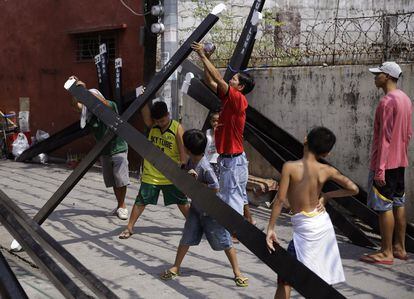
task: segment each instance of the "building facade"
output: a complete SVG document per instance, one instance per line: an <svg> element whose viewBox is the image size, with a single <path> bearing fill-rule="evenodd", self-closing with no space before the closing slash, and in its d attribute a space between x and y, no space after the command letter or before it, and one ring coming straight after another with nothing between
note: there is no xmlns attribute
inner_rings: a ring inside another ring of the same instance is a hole
<svg viewBox="0 0 414 299"><path fill-rule="evenodd" d="M2 54L0 58L0 110L4 112L21 110L21 102L29 112L30 130L33 136L39 128L52 134L79 119L79 113L72 110L70 103L70 96L62 86L70 75L76 75L90 87L96 87L98 83L94 57L98 52L100 43L106 42L109 54L109 71L113 91L114 79L114 59L120 56L123 60L123 90L124 94L143 83L143 63L144 47L141 42L142 36L140 28L144 25L144 18L134 14L119 1L102 0L98 1L81 1L45 0L36 2L24 0L20 1L0 1L1 16L0 21L0 43L2 47ZM74 153L86 153L94 143L93 138L86 138L58 150L55 154L63 156L70 150ZM141 1L131 1L131 8L138 13L143 9Z"/></svg>

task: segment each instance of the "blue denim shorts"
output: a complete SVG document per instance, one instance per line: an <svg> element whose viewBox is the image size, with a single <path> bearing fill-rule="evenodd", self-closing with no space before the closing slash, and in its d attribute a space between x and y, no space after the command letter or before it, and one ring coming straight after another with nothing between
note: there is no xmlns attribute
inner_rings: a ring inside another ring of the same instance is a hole
<svg viewBox="0 0 414 299"><path fill-rule="evenodd" d="M386 170L386 179L385 177L386 185L383 187L379 187L375 185L374 178L374 172L372 171L369 172L368 183L368 192L367 205L372 209L379 212L383 212L392 210L393 208L400 207L404 206L406 198L404 191L404 169L393 169L391 170Z"/></svg>
<svg viewBox="0 0 414 299"><path fill-rule="evenodd" d="M248 162L245 153L244 153L239 156L231 158L224 158L220 156L218 159L218 162L220 166L220 175L219 179L220 189L220 195L223 201L229 205L240 214L243 215L243 209L244 205L248 203L246 188L248 179Z"/></svg>
<svg viewBox="0 0 414 299"><path fill-rule="evenodd" d="M196 211L194 209L190 208L189 214L185 224L182 237L180 243L182 245L193 246L199 244L204 233L210 245L213 250L218 251L229 249L232 247L232 241L229 232L214 219L211 217L206 215L206 216L200 214Z"/></svg>

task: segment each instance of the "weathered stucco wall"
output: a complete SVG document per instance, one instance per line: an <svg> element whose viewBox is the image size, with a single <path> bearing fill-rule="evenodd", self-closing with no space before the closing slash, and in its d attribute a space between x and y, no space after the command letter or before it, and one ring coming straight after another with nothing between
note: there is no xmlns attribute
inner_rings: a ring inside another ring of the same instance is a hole
<svg viewBox="0 0 414 299"><path fill-rule="evenodd" d="M336 16L340 18L346 17L361 16L363 15L368 16L384 12L392 13L413 11L414 5L412 0L396 0L392 1L386 0L373 0L369 1L351 0L341 0L337 1L329 0L265 0L264 11L271 11L275 13L279 11L299 12L302 20L308 20L332 18ZM197 14L204 10L208 10L219 3L225 3L227 7L227 13L231 15L236 19L234 23L242 27L244 24L244 18L248 13L254 0L229 0L199 1L186 0L178 2L178 9L180 38L183 38L187 29L191 29L198 24L199 20L203 15Z"/></svg>
<svg viewBox="0 0 414 299"><path fill-rule="evenodd" d="M304 49L305 45L308 50L322 54L326 54L328 48L333 47L336 41L336 48L345 52L357 48L365 54L367 49L354 45L355 42L376 44L376 47L380 47L385 36L397 43L405 41L405 39L399 40L407 24L412 24L411 16L406 16L399 19L395 16L388 20L392 37L382 35L382 21L375 18L383 14L408 13L414 11L414 2L410 0L373 0L369 1L351 0L341 0L337 1L329 0L267 0L264 4L263 13L264 19L259 28L259 36L267 36L257 40L253 55L260 60L260 56L269 55L269 49L293 49L298 56L298 49ZM178 33L180 41L184 41L205 16L214 6L221 2L226 4L228 10L220 16L220 20L205 38L220 45L219 51L221 56L216 58L224 60L229 58L232 52L233 44L237 39L254 0L235 0L193 1L187 0L178 2ZM334 18L361 18L362 16L368 20L341 22L336 25L332 23ZM269 60L265 65L283 65L295 63ZM303 61L297 64L311 64ZM324 58L329 62L330 56ZM408 18L405 22L402 18ZM309 35L309 31L314 33ZM259 48L260 52L255 52ZM344 64L352 64L348 62Z"/></svg>
<svg viewBox="0 0 414 299"><path fill-rule="evenodd" d="M256 88L248 97L249 103L267 117L301 141L309 129L315 126L322 125L332 129L337 136L337 143L328 159L335 166L365 188L368 171L369 156L372 137L373 121L376 106L382 94L382 90L377 90L374 84L374 76L368 72L368 66L337 66L333 67L316 67L270 68L253 71L256 81ZM183 119L185 128L200 128L205 118L207 111L197 103L185 96L184 101ZM250 172L255 175L266 177L272 177L277 176L277 172L264 162L258 153L247 146L246 150L250 163ZM411 142L409 152L411 164L406 175L406 181L410 219L414 221L414 185L410 183L414 181L414 142ZM409 83L414 74L414 64L402 65L403 75L398 85L414 100L414 86Z"/></svg>

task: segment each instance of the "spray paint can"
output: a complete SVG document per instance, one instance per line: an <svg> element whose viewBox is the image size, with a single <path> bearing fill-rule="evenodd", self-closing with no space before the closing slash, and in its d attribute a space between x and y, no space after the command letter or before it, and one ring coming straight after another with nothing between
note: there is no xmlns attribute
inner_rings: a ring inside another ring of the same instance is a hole
<svg viewBox="0 0 414 299"><path fill-rule="evenodd" d="M211 42L205 42L204 45L204 50L206 53L210 53L211 54L216 49L215 45Z"/></svg>

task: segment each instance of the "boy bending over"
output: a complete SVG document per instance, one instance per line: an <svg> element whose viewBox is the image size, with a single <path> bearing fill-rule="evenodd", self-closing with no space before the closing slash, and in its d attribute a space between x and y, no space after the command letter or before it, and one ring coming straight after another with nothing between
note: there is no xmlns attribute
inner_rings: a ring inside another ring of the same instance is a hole
<svg viewBox="0 0 414 299"><path fill-rule="evenodd" d="M276 220L280 214L283 204L288 199L293 215L291 219L293 228L293 240L289 243L287 251L329 284L334 284L345 281L344 274L334 231L330 218L326 211L317 209L319 203L325 204L329 199L354 195L359 192L358 187L353 182L331 166L318 162L318 159L328 155L335 143L336 137L329 129L322 127L315 127L307 136L304 143L304 155L301 160L286 162L283 167L279 189L272 211L267 230L267 246L270 251L275 251L273 243L279 244L274 227ZM276 291L275 298L290 298L291 287L278 277L278 286ZM325 193L320 196L324 183L329 180L338 183L343 189Z"/></svg>
<svg viewBox="0 0 414 299"><path fill-rule="evenodd" d="M132 236L135 224L145 209L148 204L155 205L157 204L160 191L162 191L164 199L165 206L176 204L183 215L186 217L189 209L188 201L185 195L169 180L150 163L144 159L141 181L141 185L126 228L119 236L120 239L127 239ZM179 165L187 160L182 141L182 137L184 130L178 121L171 119L166 103L159 101L154 103L150 108L146 104L141 111L144 122L149 129L148 139L154 145L164 152L165 154Z"/></svg>
<svg viewBox="0 0 414 299"><path fill-rule="evenodd" d="M108 214L111 215L117 215L120 219L124 220L128 219L128 211L125 202L127 187L130 183L129 179L128 158L128 145L123 139L118 136L116 136L104 150L100 157L104 182L106 187L112 187L117 201L117 207ZM88 125L91 129L96 140L100 141L104 136L108 130L106 125L97 117L93 115L86 118L84 125ZM118 109L115 102L105 99L103 95L96 89L88 89L92 94L106 106L118 113ZM75 98L72 98L72 107L86 115L87 108ZM78 79L76 76L71 76L69 79L73 78L77 81L75 85L80 85L86 88L86 84Z"/></svg>
<svg viewBox="0 0 414 299"><path fill-rule="evenodd" d="M248 279L242 275L239 268L235 249L232 245L232 241L229 232L214 219L201 210L193 201L190 208L189 214L185 223L183 234L178 248L174 264L170 269L165 271L160 277L164 280L169 280L177 277L180 273L180 267L183 260L190 247L199 244L204 233L212 249L216 251L224 250L231 264L235 278L233 279L238 287L248 287ZM183 140L186 152L189 156L189 160L185 168L191 174L199 181L207 185L208 187L218 191L219 186L217 178L208 160L204 157L204 153L207 141L205 134L199 130L194 129L185 132L183 136Z"/></svg>

